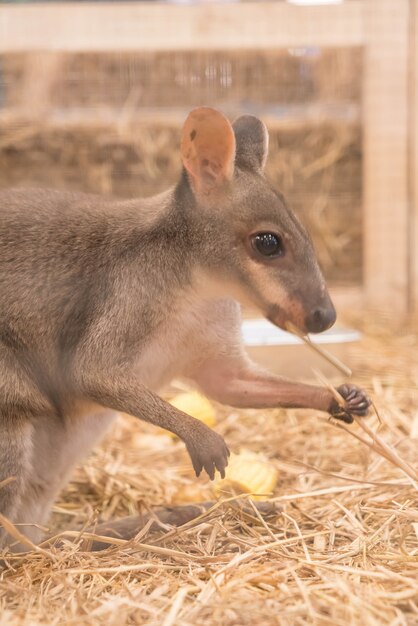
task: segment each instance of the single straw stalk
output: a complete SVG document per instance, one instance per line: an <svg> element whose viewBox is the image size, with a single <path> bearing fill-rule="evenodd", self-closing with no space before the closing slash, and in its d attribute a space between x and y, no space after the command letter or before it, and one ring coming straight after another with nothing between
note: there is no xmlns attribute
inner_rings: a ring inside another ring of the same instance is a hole
<svg viewBox="0 0 418 626"><path fill-rule="evenodd" d="M291 323L292 322L287 321L285 325L288 331L297 336L310 348L335 367L342 373L347 376L351 377L352 373L351 369L341 362L340 360L325 349L316 344L312 342L308 335L304 335L298 328Z"/></svg>
<svg viewBox="0 0 418 626"><path fill-rule="evenodd" d="M370 437L371 441L348 428L344 425L338 422L334 422L336 426L344 430L356 438L378 454L403 471L408 477L414 488L418 490L418 475L416 471L399 456L397 452L390 447L381 437L368 426L365 420L355 415L350 414L354 420L366 434ZM315 373L322 384L328 388L341 408L346 411L345 402L341 395L329 382L323 375L316 371ZM372 404L377 416L378 415L374 404Z"/></svg>
<svg viewBox="0 0 418 626"><path fill-rule="evenodd" d="M336 423L337 426L356 438L378 454L397 467L406 474L414 488L418 491L418 473L407 463L376 433L370 428L364 420L355 415L350 414L354 420L366 434L370 437L371 441L348 428L340 423ZM309 337L303 334L298 328L288 321L285 325L288 330L304 341L306 345L323 358L336 367L339 371L348 376L352 376L352 371L333 355L312 342ZM332 394L340 407L347 412L345 400L337 390L319 372L314 371L318 378L329 390ZM372 405L377 417L381 420L374 404Z"/></svg>

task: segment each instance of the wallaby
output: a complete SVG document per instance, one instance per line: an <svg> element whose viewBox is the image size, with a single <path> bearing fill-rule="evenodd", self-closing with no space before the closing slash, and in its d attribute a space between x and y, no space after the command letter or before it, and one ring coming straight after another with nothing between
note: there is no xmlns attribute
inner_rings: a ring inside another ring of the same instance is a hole
<svg viewBox="0 0 418 626"><path fill-rule="evenodd" d="M336 414L349 423L352 414L365 416L370 402L364 392L351 384L338 387L347 405L342 412L328 389L288 381L261 369L246 356L240 334L240 304L251 304L278 327L285 327L288 320L303 332L322 332L334 323L336 314L317 263L310 238L281 195L270 186L263 173L268 151L268 132L263 122L252 116L239 117L233 125L217 110L201 107L190 112L181 136L182 177L176 186L153 198L118 201L87 194L35 189L13 189L0 192L0 434L0 513L14 521L33 542L41 540L38 526L46 523L51 505L75 465L100 438L118 412L127 413L175 433L184 441L198 477L203 468L212 480L216 469L223 475L230 455L223 438L205 425L171 406L156 394L160 388L174 378L187 379L216 401L236 407L305 407Z"/></svg>

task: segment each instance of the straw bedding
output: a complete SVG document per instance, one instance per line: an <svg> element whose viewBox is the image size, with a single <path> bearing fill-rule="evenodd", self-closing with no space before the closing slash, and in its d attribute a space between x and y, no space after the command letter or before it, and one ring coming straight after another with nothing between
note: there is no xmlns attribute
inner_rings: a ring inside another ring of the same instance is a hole
<svg viewBox="0 0 418 626"><path fill-rule="evenodd" d="M210 508L201 518L175 530L167 526L151 531L146 527L132 542L115 544L102 552L88 553L81 539L64 537L62 547L47 547L43 553L7 558L7 567L0 576L0 625L113 625L136 624L197 626L207 624L230 626L253 624L289 626L309 624L328 625L418 625L418 496L415 484L402 471L321 416L311 411L241 411L220 407L218 428L234 451L244 448L267 455L280 473L279 483L270 500L277 508L264 517L253 508L243 513L230 502ZM98 515L105 519L148 511L157 505L212 499L210 482L205 478L194 479L183 445L125 416L83 466L78 468L71 483L56 504L51 522L52 533L71 527L91 526ZM352 350L351 359L356 381L369 387L383 423L372 417L367 423L416 470L418 429L418 336L412 333L392 334L374 324L362 344ZM350 428L361 435L358 424Z"/></svg>

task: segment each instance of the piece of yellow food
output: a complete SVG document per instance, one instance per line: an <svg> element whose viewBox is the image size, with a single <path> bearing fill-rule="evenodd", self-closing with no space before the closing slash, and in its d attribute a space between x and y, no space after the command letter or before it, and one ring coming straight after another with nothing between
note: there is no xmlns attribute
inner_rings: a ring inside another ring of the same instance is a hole
<svg viewBox="0 0 418 626"><path fill-rule="evenodd" d="M262 499L270 495L277 483L278 477L278 472L274 466L263 456L251 452L243 451L238 454L231 454L226 472L226 479L217 479L214 485L214 491L217 496L227 496L248 493L253 494L253 499Z"/></svg>
<svg viewBox="0 0 418 626"><path fill-rule="evenodd" d="M214 407L208 399L197 391L193 391L189 392L185 392L177 395L169 401L171 405L204 423L205 424L210 427L214 426L216 423L216 413Z"/></svg>
<svg viewBox="0 0 418 626"><path fill-rule="evenodd" d="M208 483L210 481L197 481L194 476L192 480L180 485L174 495L174 504L199 503L211 500L211 488Z"/></svg>

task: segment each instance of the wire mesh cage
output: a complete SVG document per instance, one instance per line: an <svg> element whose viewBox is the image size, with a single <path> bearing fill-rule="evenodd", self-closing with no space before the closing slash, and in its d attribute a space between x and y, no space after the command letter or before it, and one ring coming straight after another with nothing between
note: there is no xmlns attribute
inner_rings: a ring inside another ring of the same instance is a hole
<svg viewBox="0 0 418 626"><path fill-rule="evenodd" d="M358 48L323 50L317 47L269 51L183 51L152 53L91 53L39 55L21 54L3 55L3 88L4 108L17 112L15 121L8 118L7 142L3 142L0 184L47 185L122 196L149 195L161 191L179 177L179 130L188 110L198 105L216 106L232 117L248 112L260 115L268 124L270 132L270 152L266 174L274 185L283 191L296 211L310 228L324 269L330 279L343 283L361 282L361 155L360 132L361 52ZM41 115L34 119L34 104L38 100L41 104ZM43 89L39 88L39 76L44 73Z"/></svg>
<svg viewBox="0 0 418 626"><path fill-rule="evenodd" d="M367 294L368 303L385 306L396 301L399 311L414 308L416 288L414 171L415 161L413 102L406 77L415 69L408 1L384 0L374 12L372 0L351 0L332 7L294 7L285 2L261 3L201 3L193 6L153 3L79 6L73 13L69 5L54 8L23 6L4 18L0 51L0 185L51 186L125 197L151 195L176 182L180 172L179 139L181 125L190 108L201 105L217 106L232 119L242 113L255 113L267 123L270 134L270 151L266 175L280 189L311 232L325 276L332 284L357 288L357 294ZM390 260L384 252L391 241L394 249Z"/></svg>

